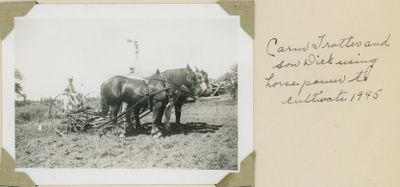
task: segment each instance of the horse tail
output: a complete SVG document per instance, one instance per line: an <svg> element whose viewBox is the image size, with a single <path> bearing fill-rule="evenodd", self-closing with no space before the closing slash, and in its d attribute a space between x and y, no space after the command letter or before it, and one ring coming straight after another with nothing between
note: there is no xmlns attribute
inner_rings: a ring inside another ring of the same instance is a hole
<svg viewBox="0 0 400 187"><path fill-rule="evenodd" d="M103 89L103 85L102 84L100 93L101 105L101 113L104 118L108 113L109 111L109 107L107 103L105 98Z"/></svg>

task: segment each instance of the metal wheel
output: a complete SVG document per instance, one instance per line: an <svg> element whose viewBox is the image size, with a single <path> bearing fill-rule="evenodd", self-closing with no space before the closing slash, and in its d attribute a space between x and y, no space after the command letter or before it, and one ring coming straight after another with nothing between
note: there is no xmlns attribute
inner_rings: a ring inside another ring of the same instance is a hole
<svg viewBox="0 0 400 187"><path fill-rule="evenodd" d="M64 93L60 93L62 94L57 95L52 102L49 108L49 118L52 123L52 127L56 132L58 134L63 137L63 135L56 127L56 125L66 123L68 130L69 128L70 130L71 126L72 125L68 124L68 120L67 118L70 113L78 110L86 104L85 96L82 96L84 95L78 93L75 95L75 99L77 99L78 106L73 106L75 107L68 111L63 110L63 101L60 100L64 98L62 97L72 97ZM75 130L76 132L76 128L75 126Z"/></svg>
<svg viewBox="0 0 400 187"><path fill-rule="evenodd" d="M51 103L50 107L49 108L49 117L51 121L55 120L56 119L60 119L66 116L62 109L62 103L59 99L66 95L63 93L58 95L57 95Z"/></svg>

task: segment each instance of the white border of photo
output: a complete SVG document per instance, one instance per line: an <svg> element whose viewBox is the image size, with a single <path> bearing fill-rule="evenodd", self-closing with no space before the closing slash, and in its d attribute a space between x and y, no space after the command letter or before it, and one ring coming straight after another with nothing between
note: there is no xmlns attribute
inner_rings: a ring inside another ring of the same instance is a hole
<svg viewBox="0 0 400 187"><path fill-rule="evenodd" d="M239 131L238 154L239 166L241 161L253 151L253 40L240 26L240 17L227 14L219 5L215 4L118 4L83 4L55 5L46 4L44 5L35 5L31 11L25 16L15 19L234 19L237 21L238 45L238 69L239 73L238 110L238 133ZM223 170L190 170L168 169L66 169L16 168L16 171L24 172L31 177L36 185L44 185L107 184L216 184L225 176L229 173L239 171ZM2 71L3 97L3 146L15 160L15 115L14 72L14 33L12 30L9 35L2 41L2 57L3 67Z"/></svg>

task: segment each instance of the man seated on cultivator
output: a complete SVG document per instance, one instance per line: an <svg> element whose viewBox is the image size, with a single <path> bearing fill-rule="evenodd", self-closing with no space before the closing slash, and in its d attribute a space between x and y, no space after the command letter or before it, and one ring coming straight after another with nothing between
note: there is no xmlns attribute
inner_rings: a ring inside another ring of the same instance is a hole
<svg viewBox="0 0 400 187"><path fill-rule="evenodd" d="M71 77L69 78L68 79L68 84L65 90L64 91L64 96L62 101L63 103L63 110L64 112L68 112L72 110L77 108L83 104L82 101L83 98L77 93L73 84L73 78Z"/></svg>

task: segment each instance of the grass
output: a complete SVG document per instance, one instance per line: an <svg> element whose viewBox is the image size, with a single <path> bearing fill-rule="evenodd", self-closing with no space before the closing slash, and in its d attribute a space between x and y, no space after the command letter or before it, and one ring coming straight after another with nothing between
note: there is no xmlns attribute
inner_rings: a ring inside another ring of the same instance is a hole
<svg viewBox="0 0 400 187"><path fill-rule="evenodd" d="M33 103L32 104L21 106L16 106L15 115L15 120L16 124L24 123L29 122L41 122L48 119L49 117L48 113L49 111L49 104Z"/></svg>

